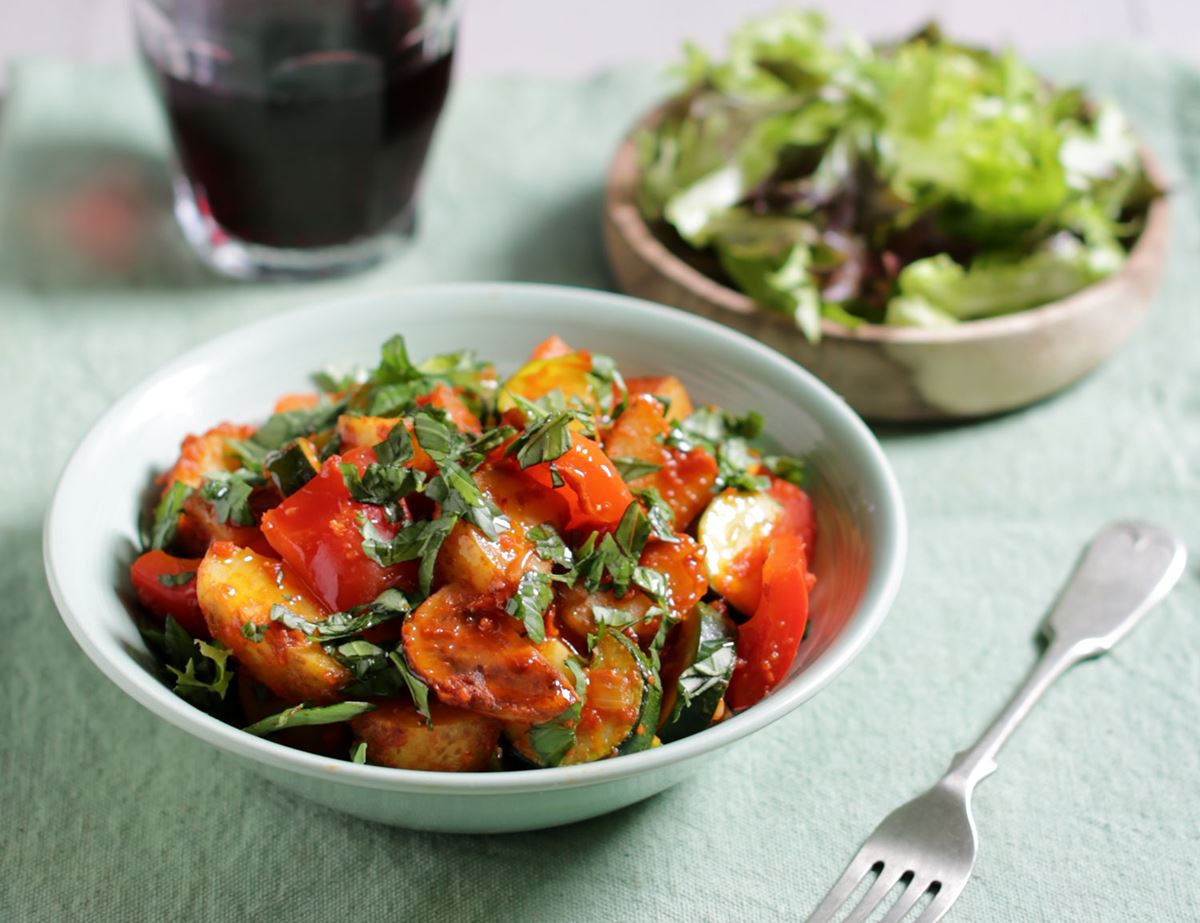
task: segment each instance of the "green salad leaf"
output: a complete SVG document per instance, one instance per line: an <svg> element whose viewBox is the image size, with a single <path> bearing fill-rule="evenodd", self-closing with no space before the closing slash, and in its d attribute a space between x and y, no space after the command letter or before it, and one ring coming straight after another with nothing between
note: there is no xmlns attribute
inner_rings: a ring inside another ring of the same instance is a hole
<svg viewBox="0 0 1200 923"><path fill-rule="evenodd" d="M1107 102L1089 103L1077 89L1051 86L1011 51L989 52L947 40L931 25L903 41L872 47L854 36L838 42L815 12L786 11L747 22L731 35L726 55L719 60L689 46L677 71L684 85L661 119L634 139L641 170L637 201L644 216L705 255L727 281L767 309L786 315L814 342L824 323L940 326L1027 309L1064 297L1117 271L1141 229L1148 204L1160 193L1143 169L1135 136L1120 112Z"/></svg>

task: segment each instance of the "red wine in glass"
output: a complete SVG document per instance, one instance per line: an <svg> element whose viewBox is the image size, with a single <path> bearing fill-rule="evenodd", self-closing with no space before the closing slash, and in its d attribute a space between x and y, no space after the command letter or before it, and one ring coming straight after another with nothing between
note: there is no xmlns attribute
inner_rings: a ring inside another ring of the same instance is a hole
<svg viewBox="0 0 1200 923"><path fill-rule="evenodd" d="M139 37L165 108L180 171L176 179L177 213L187 237L207 261L234 275L321 275L353 268L377 260L384 233L411 228L416 187L451 80L455 10L454 4L389 0L139 0Z"/></svg>

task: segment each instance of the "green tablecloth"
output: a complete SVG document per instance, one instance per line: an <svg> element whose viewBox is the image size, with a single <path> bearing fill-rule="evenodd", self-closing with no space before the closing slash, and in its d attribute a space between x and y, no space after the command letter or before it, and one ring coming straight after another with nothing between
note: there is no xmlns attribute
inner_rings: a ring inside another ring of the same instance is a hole
<svg viewBox="0 0 1200 923"><path fill-rule="evenodd" d="M1174 527L1200 549L1200 324L1194 267L1200 241L1200 75L1149 53L1109 51L1053 60L1052 73L1116 96L1128 109L1173 178L1174 243L1164 288L1144 328L1120 355L1077 388L1030 410L971 426L881 434L910 505L911 551L907 580L890 619L858 661L819 698L735 750L705 775L630 810L565 829L503 837L449 837L374 826L299 802L150 715L99 675L61 627L42 576L40 523L59 468L90 422L146 372L203 337L295 304L339 293L432 280L524 279L607 287L598 213L605 163L621 132L662 87L644 73L625 72L584 82L504 79L458 86L428 176L420 234L411 250L378 271L352 280L300 289L214 283L186 255L170 222L161 131L150 97L134 71L38 62L17 69L0 122L0 431L0 611L3 775L0 920L418 919L423 920L758 920L802 918L839 873L861 839L887 810L937 777L953 751L978 733L1031 663L1033 627L1089 534L1109 517L1139 515ZM965 921L1200 920L1200 581L1193 563L1179 591L1109 659L1083 666L1054 689L1010 745L976 801L983 845L977 872L953 918Z"/></svg>

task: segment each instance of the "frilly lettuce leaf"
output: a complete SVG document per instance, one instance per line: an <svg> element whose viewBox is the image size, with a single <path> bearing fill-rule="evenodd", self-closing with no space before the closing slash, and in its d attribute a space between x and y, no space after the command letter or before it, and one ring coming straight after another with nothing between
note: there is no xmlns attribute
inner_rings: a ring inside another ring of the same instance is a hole
<svg viewBox="0 0 1200 923"><path fill-rule="evenodd" d="M656 126L638 134L639 206L649 221L668 226L685 244L714 256L727 280L767 308L790 316L811 340L819 337L821 318L844 324L865 322L933 326L1021 310L1061 298L1118 270L1141 228L1148 205L1160 192L1144 173L1135 136L1118 110L1104 102L1089 107L1078 89L1052 87L1011 52L995 54L945 41L933 26L903 42L873 48L857 38L834 42L819 14L790 11L748 22L733 34L723 59L689 46L678 72L685 87Z"/></svg>

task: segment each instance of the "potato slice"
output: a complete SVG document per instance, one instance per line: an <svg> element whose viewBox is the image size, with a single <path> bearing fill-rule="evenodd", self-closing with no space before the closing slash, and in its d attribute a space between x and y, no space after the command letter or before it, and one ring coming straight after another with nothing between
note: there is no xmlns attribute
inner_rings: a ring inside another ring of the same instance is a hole
<svg viewBox="0 0 1200 923"><path fill-rule="evenodd" d="M316 622L328 617L328 611L318 604L284 564L228 542L216 542L210 547L197 572L197 598L213 637L230 650L237 661L273 693L290 703L305 701L321 704L337 701L340 688L352 678L348 670L324 651L321 646L301 632L270 620L269 614L273 605L282 605L302 617ZM244 636L241 629L246 625L267 626L261 642Z"/></svg>
<svg viewBox="0 0 1200 923"><path fill-rule="evenodd" d="M495 596L478 594L469 587L456 584L444 587L425 600L407 620L403 629L403 647L408 664L443 702L507 721L541 722L554 718L577 700L573 689L528 639L521 633L518 621L504 611Z"/></svg>
<svg viewBox="0 0 1200 923"><path fill-rule="evenodd" d="M770 547L770 537L784 513L783 504L765 492L741 493L729 488L713 500L700 519L698 534L705 551L707 577L710 585L744 615L753 615L761 594L763 564Z"/></svg>
<svg viewBox="0 0 1200 923"><path fill-rule="evenodd" d="M230 452L230 441L249 438L255 431L255 426L237 425L225 422L201 435L187 435L181 445L180 456L172 467L159 480L166 488L176 481L180 481L194 488L200 487L206 475L216 472L226 472L236 470L241 464L240 460Z"/></svg>
<svg viewBox="0 0 1200 923"><path fill-rule="evenodd" d="M494 756L501 729L501 722L478 714L431 701L430 708L433 726L429 726L411 703L399 699L380 703L374 710L359 715L349 722L357 740L367 744L366 758L369 763L395 768L449 772L474 772L488 769Z"/></svg>
<svg viewBox="0 0 1200 923"><path fill-rule="evenodd" d="M567 502L550 487L544 486L514 466L502 463L482 467L474 473L474 480L481 490L510 519L510 528L491 540L475 526L461 521L455 525L440 549L437 560L437 579L440 584L463 583L480 593L496 592L510 594L515 590L522 575L529 570L550 571L551 565L537 556L534 546L526 537L528 530L547 522L561 531L571 514Z"/></svg>
<svg viewBox="0 0 1200 923"><path fill-rule="evenodd" d="M684 531L710 501L717 473L717 462L707 451L697 448L685 453L666 446L659 440L671 429L656 398L646 394L631 396L629 405L615 423L605 443L605 450L611 458L629 457L657 465L660 470L629 481L632 489L655 488L674 513L676 530Z"/></svg>
<svg viewBox="0 0 1200 923"><path fill-rule="evenodd" d="M373 447L386 440L393 428L400 422L402 418L361 416L344 414L339 416L336 425L336 433L340 441L339 452L344 453L354 448ZM420 470L432 475L436 472L436 467L431 457L419 446L414 435L413 440L414 455L408 466ZM405 419L404 424L412 435L413 424Z"/></svg>
<svg viewBox="0 0 1200 923"><path fill-rule="evenodd" d="M665 416L671 420L684 420L693 413L694 407L686 388L678 378L673 376L643 376L626 379L626 385L631 396L637 394L648 394L666 400L669 405Z"/></svg>

